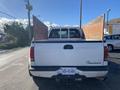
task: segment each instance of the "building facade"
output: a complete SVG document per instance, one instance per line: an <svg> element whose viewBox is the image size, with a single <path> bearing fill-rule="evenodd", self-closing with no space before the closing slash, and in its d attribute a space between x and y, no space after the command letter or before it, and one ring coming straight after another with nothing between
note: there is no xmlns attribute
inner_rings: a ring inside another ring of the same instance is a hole
<svg viewBox="0 0 120 90"><path fill-rule="evenodd" d="M109 21L108 28L107 32L109 32L107 33L111 35L116 34L120 34L120 18L116 18L118 19L113 19Z"/></svg>

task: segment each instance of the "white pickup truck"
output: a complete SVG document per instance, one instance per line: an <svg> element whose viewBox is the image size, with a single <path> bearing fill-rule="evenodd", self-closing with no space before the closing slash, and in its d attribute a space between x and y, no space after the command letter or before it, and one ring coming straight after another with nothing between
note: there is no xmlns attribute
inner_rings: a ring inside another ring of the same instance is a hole
<svg viewBox="0 0 120 90"><path fill-rule="evenodd" d="M54 28L51 30L50 31L48 40L32 41L31 47L30 50L29 70L31 76L34 77L54 78L58 78L62 79L67 78L72 78L76 79L83 78L90 78L105 77L108 72L108 63L106 60L108 55L108 51L106 46L104 46L104 42L102 41L92 41L94 40L86 41L85 39L83 31L78 28L68 28L62 27L64 28Z"/></svg>

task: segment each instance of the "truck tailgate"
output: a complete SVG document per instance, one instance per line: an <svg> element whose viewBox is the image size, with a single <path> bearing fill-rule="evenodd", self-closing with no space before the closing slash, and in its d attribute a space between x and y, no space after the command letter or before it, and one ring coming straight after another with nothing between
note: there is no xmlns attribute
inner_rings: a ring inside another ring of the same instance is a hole
<svg viewBox="0 0 120 90"><path fill-rule="evenodd" d="M34 42L35 61L35 65L38 66L94 66L92 65L96 66L100 66L103 65L104 53L104 49L103 42L99 41L38 41Z"/></svg>

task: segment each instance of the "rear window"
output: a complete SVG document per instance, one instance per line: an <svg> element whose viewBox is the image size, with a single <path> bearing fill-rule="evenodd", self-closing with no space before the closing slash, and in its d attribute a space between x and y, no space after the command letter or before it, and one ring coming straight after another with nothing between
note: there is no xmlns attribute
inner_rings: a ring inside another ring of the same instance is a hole
<svg viewBox="0 0 120 90"><path fill-rule="evenodd" d="M58 34L61 35L61 38L68 38L68 29L61 29L61 32Z"/></svg>
<svg viewBox="0 0 120 90"><path fill-rule="evenodd" d="M60 38L60 29L53 29L50 33L49 38Z"/></svg>
<svg viewBox="0 0 120 90"><path fill-rule="evenodd" d="M80 38L80 31L76 29L70 29L70 38Z"/></svg>
<svg viewBox="0 0 120 90"><path fill-rule="evenodd" d="M82 29L81 31L78 29L73 29L75 28L71 29L64 28L60 29L52 29L50 33L49 38L80 38L84 39L84 34L82 33Z"/></svg>

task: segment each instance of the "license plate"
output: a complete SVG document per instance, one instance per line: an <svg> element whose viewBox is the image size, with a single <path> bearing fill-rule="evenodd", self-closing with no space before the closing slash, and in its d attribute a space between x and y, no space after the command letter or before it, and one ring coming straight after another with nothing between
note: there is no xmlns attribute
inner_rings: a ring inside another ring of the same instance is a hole
<svg viewBox="0 0 120 90"><path fill-rule="evenodd" d="M66 75L75 75L76 73L76 68L61 68L58 72L59 74Z"/></svg>

